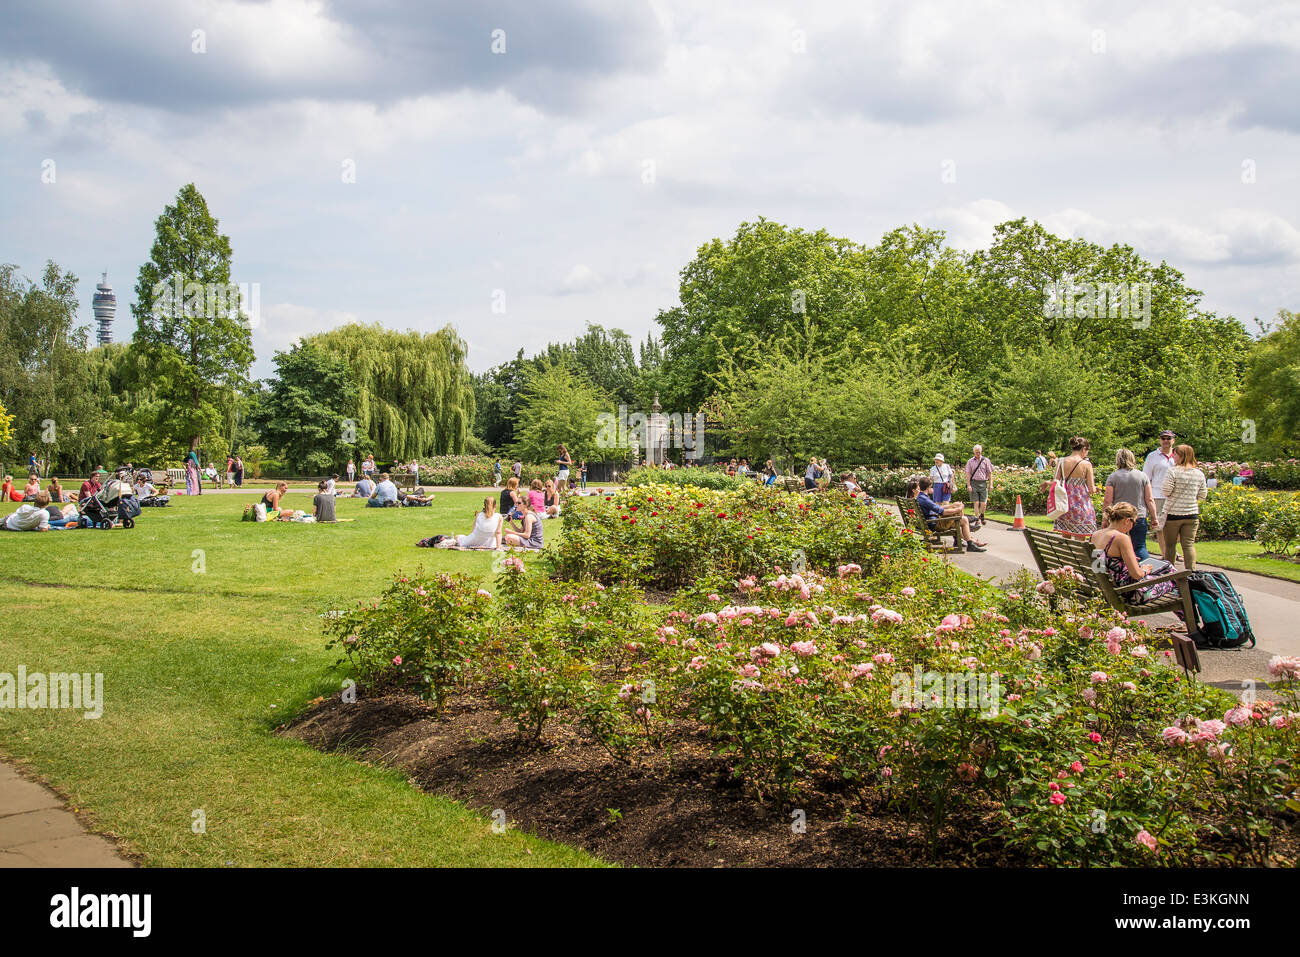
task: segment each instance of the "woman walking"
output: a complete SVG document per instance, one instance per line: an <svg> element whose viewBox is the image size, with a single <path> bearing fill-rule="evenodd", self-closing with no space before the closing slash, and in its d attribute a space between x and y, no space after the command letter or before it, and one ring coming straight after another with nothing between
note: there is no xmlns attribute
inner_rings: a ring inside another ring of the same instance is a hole
<svg viewBox="0 0 1300 957"><path fill-rule="evenodd" d="M1148 560L1147 540L1149 532L1149 520L1157 520L1157 513L1150 480L1143 470L1137 468L1135 453L1122 447L1116 454L1116 470L1105 480L1104 505L1109 515L1109 507L1115 504L1127 503L1133 506L1136 512L1130 534L1136 557L1141 563Z"/></svg>
<svg viewBox="0 0 1300 957"><path fill-rule="evenodd" d="M201 495L200 471L199 460L196 450L191 449L185 461L186 491L187 495Z"/></svg>
<svg viewBox="0 0 1300 957"><path fill-rule="evenodd" d="M1178 544L1182 545L1184 567L1189 571L1195 568L1195 540L1199 524L1199 503L1207 497L1207 484L1203 471L1199 469L1193 448L1183 443L1174 449L1176 463L1166 474L1163 485L1164 501L1160 540L1165 561L1176 563Z"/></svg>
<svg viewBox="0 0 1300 957"><path fill-rule="evenodd" d="M1088 459L1090 452L1090 443L1082 437L1076 436L1070 439L1071 453L1059 463L1054 474L1054 479L1063 479L1068 493L1068 511L1054 520L1054 530L1066 537L1087 540L1097 531L1096 516L1092 498L1096 493L1093 466Z"/></svg>

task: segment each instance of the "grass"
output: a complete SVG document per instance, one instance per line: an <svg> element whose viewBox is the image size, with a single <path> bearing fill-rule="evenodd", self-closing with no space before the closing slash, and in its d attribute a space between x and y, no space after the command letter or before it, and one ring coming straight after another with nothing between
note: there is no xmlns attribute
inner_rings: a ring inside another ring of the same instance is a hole
<svg viewBox="0 0 1300 957"><path fill-rule="evenodd" d="M415 540L437 532L466 531L485 493L439 493L430 509L364 509L360 500L338 499L339 525L240 522L247 495L177 496L169 509L145 510L134 530L0 533L0 596L8 623L0 643L0 672L103 672L105 703L98 721L64 709L0 711L0 751L54 785L101 830L116 836L135 859L154 866L419 866L588 865L598 863L584 852L513 831L494 835L489 818L455 802L415 790L401 774L312 749L273 731L314 696L339 691L334 655L325 649L320 614L378 595L394 572L418 567L489 575L491 554L415 549ZM290 492L285 505L310 508L309 495ZM197 809L206 817L206 834L191 829Z"/></svg>
<svg viewBox="0 0 1300 957"><path fill-rule="evenodd" d="M1264 575L1300 583L1300 563L1273 557L1266 554L1257 542L1244 540L1206 540L1196 542L1196 563ZM1050 530L1054 523L1044 515L1026 515L1026 523L1033 527ZM990 519L1010 523L1013 519L1013 515L989 511L986 516ZM1148 542L1148 549L1152 555L1158 557L1160 552L1155 536L1150 536Z"/></svg>

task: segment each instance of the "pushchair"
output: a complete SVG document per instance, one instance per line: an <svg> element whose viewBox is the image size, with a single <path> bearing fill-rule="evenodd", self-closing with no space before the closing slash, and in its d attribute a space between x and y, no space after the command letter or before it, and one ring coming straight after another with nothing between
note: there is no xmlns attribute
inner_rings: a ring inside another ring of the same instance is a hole
<svg viewBox="0 0 1300 957"><path fill-rule="evenodd" d="M127 471L119 470L96 494L78 504L80 514L79 525L84 528L110 528L120 520L124 528L134 528L134 518L139 516L141 511Z"/></svg>

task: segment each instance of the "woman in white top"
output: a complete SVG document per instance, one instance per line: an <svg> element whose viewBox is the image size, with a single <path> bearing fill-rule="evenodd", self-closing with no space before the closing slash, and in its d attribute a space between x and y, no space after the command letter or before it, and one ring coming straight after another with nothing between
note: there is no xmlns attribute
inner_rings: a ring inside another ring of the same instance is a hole
<svg viewBox="0 0 1300 957"><path fill-rule="evenodd" d="M933 501L940 504L949 502L954 491L955 481L955 474L953 468L946 464L943 454L939 453L935 455L934 464L929 472L934 492L932 496Z"/></svg>
<svg viewBox="0 0 1300 957"><path fill-rule="evenodd" d="M453 540L456 547L467 549L497 549L501 548L502 530L502 516L496 512L496 502L494 497L488 497L483 500L483 508L475 515L473 531L467 535L455 535Z"/></svg>
<svg viewBox="0 0 1300 957"><path fill-rule="evenodd" d="M1160 539L1164 559L1172 564L1176 559L1178 544L1182 545L1184 566L1188 571L1195 568L1195 540L1199 524L1199 503L1207 497L1206 475L1198 468L1194 450L1190 445L1182 444L1174 449L1175 465L1168 470L1163 482L1164 506Z"/></svg>

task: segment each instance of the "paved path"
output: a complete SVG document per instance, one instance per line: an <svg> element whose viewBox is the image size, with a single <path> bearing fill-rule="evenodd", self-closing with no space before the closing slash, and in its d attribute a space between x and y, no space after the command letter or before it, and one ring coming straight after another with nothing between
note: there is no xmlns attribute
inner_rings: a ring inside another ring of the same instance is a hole
<svg viewBox="0 0 1300 957"><path fill-rule="evenodd" d="M1244 679L1267 682L1266 662L1274 655L1300 655L1300 584L1233 570L1220 569L1198 563L1198 568L1225 571L1244 601L1258 644L1254 649L1246 647L1229 650L1201 650L1202 681L1240 692ZM985 578L1003 579L1025 567L1036 571L1036 566L1024 535L999 522L990 521L976 536L989 544L987 553L956 553L950 556L955 564L967 571ZM1167 625L1177 621L1172 614L1149 616L1149 622L1155 625Z"/></svg>
<svg viewBox="0 0 1300 957"><path fill-rule="evenodd" d="M8 764L0 762L0 868L47 867L128 867L133 866L120 856L112 843L103 837L87 832L62 800L46 787L23 778Z"/></svg>

